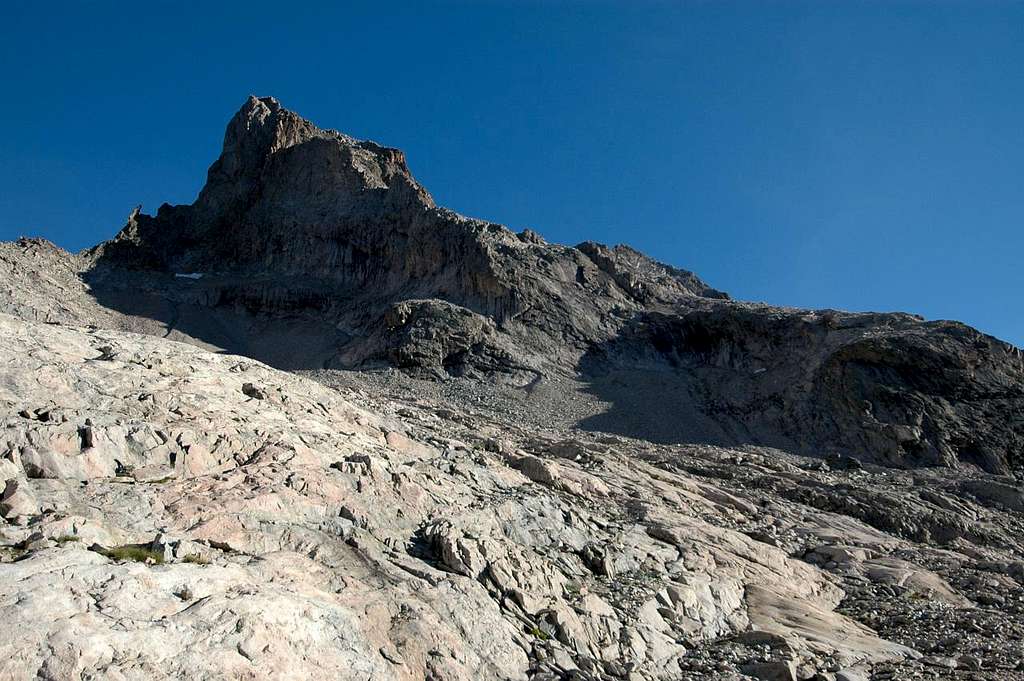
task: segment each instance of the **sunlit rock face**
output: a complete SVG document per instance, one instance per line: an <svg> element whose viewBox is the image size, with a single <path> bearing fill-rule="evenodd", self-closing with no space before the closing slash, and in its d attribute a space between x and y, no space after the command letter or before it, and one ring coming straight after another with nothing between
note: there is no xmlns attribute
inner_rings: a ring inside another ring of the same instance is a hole
<svg viewBox="0 0 1024 681"><path fill-rule="evenodd" d="M141 335L34 324L0 314L0 384L4 551L0 574L0 611L12 632L0 644L2 678L140 677L157 673L173 678L527 678L551 650L558 668L638 668L648 678L679 678L689 644L743 631L782 603L796 617L814 617L815 641L783 621L763 625L803 654L831 656L842 664L910 659L913 652L834 612L843 592L815 567L741 533L731 516L757 512L749 501L587 441L568 459L559 444L472 418L440 419L436 408L381 403L372 412L323 385L248 360Z"/></svg>

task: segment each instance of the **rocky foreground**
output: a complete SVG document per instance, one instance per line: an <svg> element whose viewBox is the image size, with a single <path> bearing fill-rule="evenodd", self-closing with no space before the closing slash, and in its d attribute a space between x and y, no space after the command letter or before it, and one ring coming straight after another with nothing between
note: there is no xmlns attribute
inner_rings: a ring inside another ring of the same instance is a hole
<svg viewBox="0 0 1024 681"><path fill-rule="evenodd" d="M910 472L795 457L776 450L658 445L624 438L518 426L489 413L345 387L333 389L249 360L142 335L28 323L3 315L0 319L0 393L4 486L0 612L8 633L0 642L0 678L507 679L538 678L720 679L1024 678L1024 545L1024 494L1008 480L941 470Z"/></svg>
<svg viewBox="0 0 1024 681"><path fill-rule="evenodd" d="M410 175L402 152L318 128L269 98L251 98L229 123L222 152L195 204L134 213L116 239L76 255L36 238L0 244L0 617L0 679L426 679L866 681L870 679L1024 680L1024 364L1018 349L956 322L927 322L913 315L796 310L733 301L688 272L654 262L629 248L585 243L571 249L439 208Z"/></svg>

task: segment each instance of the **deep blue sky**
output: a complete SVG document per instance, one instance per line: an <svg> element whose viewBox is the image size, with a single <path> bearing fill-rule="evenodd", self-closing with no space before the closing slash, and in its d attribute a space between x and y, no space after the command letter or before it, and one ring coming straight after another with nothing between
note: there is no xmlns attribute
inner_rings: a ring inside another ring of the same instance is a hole
<svg viewBox="0 0 1024 681"><path fill-rule="evenodd" d="M1024 3L967 2L649 3L528 2L321 4L300 2L188 3L5 3L0 10L0 240L33 233L75 250L112 236L137 202L152 213L161 202L191 203L220 147L224 125L248 94L272 95L320 125L404 149L414 172L444 206L520 228L533 227L555 242L625 242L697 274L737 297L798 306L913 311L931 318L959 318L1019 345L1024 344L1024 267Z"/></svg>

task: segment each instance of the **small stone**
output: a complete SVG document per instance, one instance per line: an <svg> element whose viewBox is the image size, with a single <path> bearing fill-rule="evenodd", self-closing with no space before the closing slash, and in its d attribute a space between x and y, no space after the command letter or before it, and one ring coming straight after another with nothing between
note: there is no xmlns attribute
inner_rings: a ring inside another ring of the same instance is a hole
<svg viewBox="0 0 1024 681"><path fill-rule="evenodd" d="M741 671L745 674L753 677L761 681L797 681L795 666L792 661L776 661L774 662L768 662L748 664L741 667Z"/></svg>
<svg viewBox="0 0 1024 681"><path fill-rule="evenodd" d="M927 666L951 669L957 668L957 660L953 658L944 656L925 656L920 659L921 663Z"/></svg>
<svg viewBox="0 0 1024 681"><path fill-rule="evenodd" d="M250 382L243 383L242 390L243 394L253 399L262 400L267 399L267 393L261 388Z"/></svg>

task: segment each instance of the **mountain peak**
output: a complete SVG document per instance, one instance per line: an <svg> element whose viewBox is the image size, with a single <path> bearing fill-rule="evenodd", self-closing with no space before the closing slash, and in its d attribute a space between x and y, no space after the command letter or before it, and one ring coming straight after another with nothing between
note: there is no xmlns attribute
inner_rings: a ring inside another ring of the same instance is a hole
<svg viewBox="0 0 1024 681"><path fill-rule="evenodd" d="M275 111L281 109L282 107L278 99L272 96L259 97L255 95L249 95L245 104L243 104L242 110L257 108L262 107Z"/></svg>
<svg viewBox="0 0 1024 681"><path fill-rule="evenodd" d="M193 205L162 206L156 217L135 214L115 240L121 246L129 246L131 263L166 269L204 269L306 273L318 271L314 242L356 242L379 231L382 225L412 222L417 215L435 208L432 198L413 178L401 151L321 128L282 106L276 98L250 96L227 124L221 154L208 171L207 181ZM334 261L330 259L321 269L328 269Z"/></svg>
<svg viewBox="0 0 1024 681"><path fill-rule="evenodd" d="M260 156L266 156L286 147L306 141L314 137L325 134L314 125L300 116L284 108L277 99L270 97L260 97L250 96L230 121L226 129L221 160L225 162L229 159L240 161L246 160L245 153L251 153Z"/></svg>

